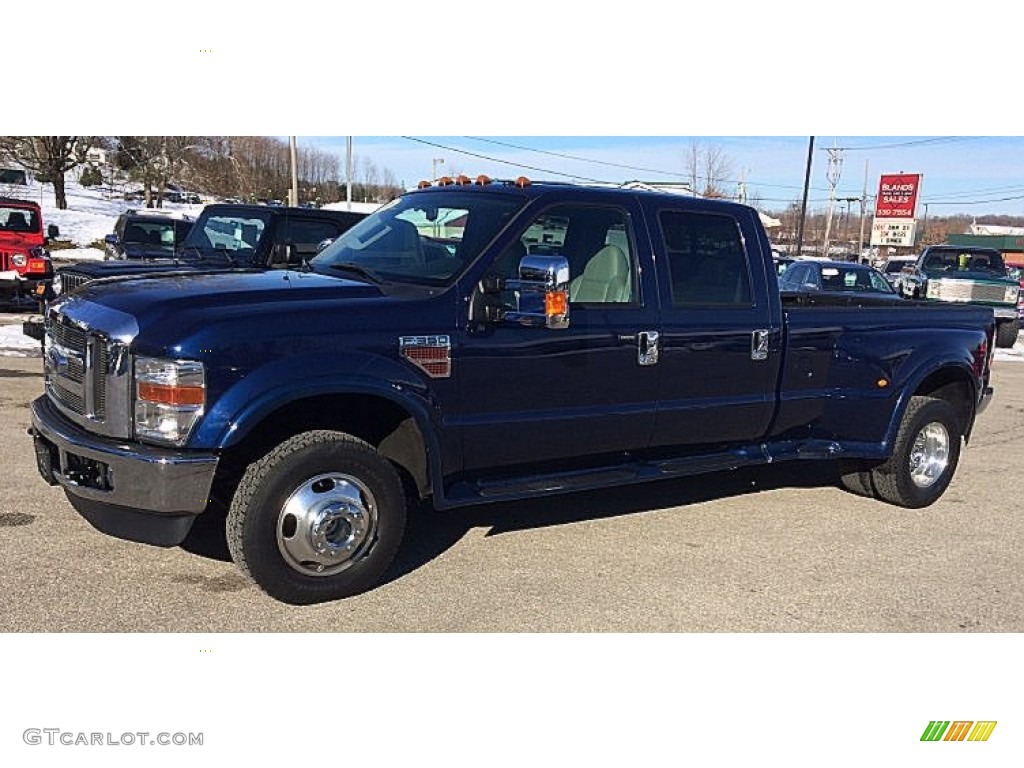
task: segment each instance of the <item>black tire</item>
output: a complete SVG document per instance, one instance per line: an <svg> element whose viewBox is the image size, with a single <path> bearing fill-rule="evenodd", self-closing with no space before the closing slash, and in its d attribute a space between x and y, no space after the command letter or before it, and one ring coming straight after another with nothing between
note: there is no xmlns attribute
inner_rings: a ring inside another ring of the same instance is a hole
<svg viewBox="0 0 1024 768"><path fill-rule="evenodd" d="M955 472L959 459L962 440L962 429L955 410L948 401L930 397L916 396L911 398L898 431L893 452L890 458L871 472L871 480L878 499L906 508L922 508L935 502L946 490ZM930 454L934 462L921 461ZM941 450L944 437L945 449Z"/></svg>
<svg viewBox="0 0 1024 768"><path fill-rule="evenodd" d="M840 474L839 483L842 488L853 494L870 498L877 498L871 476L871 467L864 462L851 460L840 461L839 470Z"/></svg>
<svg viewBox="0 0 1024 768"><path fill-rule="evenodd" d="M995 343L997 348L1012 348L1015 344L1018 337L1019 329L1019 323L1016 319L1011 321L998 323L996 329L996 341Z"/></svg>
<svg viewBox="0 0 1024 768"><path fill-rule="evenodd" d="M400 548L406 521L406 502L402 483L394 467L368 444L348 434L331 431L311 431L294 436L248 467L235 492L227 515L226 530L229 552L239 568L270 596L290 604L309 604L341 599L375 587Z"/></svg>

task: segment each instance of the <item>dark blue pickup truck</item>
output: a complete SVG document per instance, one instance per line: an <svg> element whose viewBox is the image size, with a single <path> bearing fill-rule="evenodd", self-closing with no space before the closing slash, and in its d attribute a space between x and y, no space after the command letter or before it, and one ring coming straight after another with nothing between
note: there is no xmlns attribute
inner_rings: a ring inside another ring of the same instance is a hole
<svg viewBox="0 0 1024 768"><path fill-rule="evenodd" d="M752 207L644 190L462 178L409 192L353 227L312 260L295 269L127 278L87 284L48 307L45 337L45 394L32 403L32 428L39 469L96 528L115 536L165 546L178 545L214 497L228 499L227 540L235 562L269 595L289 603L310 603L346 597L375 586L401 546L409 501L428 498L437 509L639 482L791 459L835 459L847 489L906 508L935 502L951 482L962 446L987 399L995 320L989 308L779 293L768 240Z"/></svg>

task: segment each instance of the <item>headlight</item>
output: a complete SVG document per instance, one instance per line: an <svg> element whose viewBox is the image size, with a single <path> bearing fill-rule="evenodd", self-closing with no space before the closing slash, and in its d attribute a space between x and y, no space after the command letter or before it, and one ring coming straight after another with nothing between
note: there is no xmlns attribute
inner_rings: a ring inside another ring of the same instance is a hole
<svg viewBox="0 0 1024 768"><path fill-rule="evenodd" d="M60 273L56 273L52 280L52 289L55 296L62 294L62 277Z"/></svg>
<svg viewBox="0 0 1024 768"><path fill-rule="evenodd" d="M1018 296L1019 290L1019 286L1011 285L1006 287L1004 301L1007 303L1016 303Z"/></svg>
<svg viewBox="0 0 1024 768"><path fill-rule="evenodd" d="M20 253L16 253L12 255L11 260L14 265L20 267L24 267L27 262L27 255Z"/></svg>
<svg viewBox="0 0 1024 768"><path fill-rule="evenodd" d="M178 446L184 445L191 431L203 414L205 403L205 375L202 363L195 361L137 357L135 361L135 434L139 439Z"/></svg>

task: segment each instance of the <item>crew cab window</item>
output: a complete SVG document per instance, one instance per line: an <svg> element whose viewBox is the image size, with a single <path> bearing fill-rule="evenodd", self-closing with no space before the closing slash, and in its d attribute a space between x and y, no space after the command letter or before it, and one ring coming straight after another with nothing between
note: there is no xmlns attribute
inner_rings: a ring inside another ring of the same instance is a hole
<svg viewBox="0 0 1024 768"><path fill-rule="evenodd" d="M491 272L499 277L516 278L521 258L527 255L550 255L565 256L570 266L569 300L574 304L633 304L638 301L636 258L630 235L629 218L625 210L616 207L561 205L547 210L530 223L519 239L503 251ZM512 302L514 297L503 297L503 301Z"/></svg>
<svg viewBox="0 0 1024 768"><path fill-rule="evenodd" d="M671 282L673 305L680 307L706 306L748 308L752 305L749 273L747 259L737 222L730 216L674 211L661 211L659 218Z"/></svg>

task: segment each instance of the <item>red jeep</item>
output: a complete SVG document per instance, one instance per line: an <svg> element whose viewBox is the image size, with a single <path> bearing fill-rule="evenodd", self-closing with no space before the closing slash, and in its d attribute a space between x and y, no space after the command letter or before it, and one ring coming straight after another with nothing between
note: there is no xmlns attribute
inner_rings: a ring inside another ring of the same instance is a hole
<svg viewBox="0 0 1024 768"><path fill-rule="evenodd" d="M0 197L0 300L10 301L34 296L36 286L53 278L53 268L49 253L45 247L49 239L58 237L59 231L55 225L50 225L44 236L40 206L33 202Z"/></svg>

